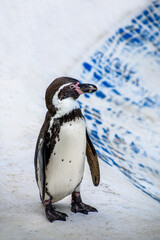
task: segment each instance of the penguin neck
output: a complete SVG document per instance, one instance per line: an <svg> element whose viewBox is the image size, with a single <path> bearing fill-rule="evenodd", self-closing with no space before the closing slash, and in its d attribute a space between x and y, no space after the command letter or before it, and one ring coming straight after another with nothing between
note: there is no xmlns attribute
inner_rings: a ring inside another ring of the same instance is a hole
<svg viewBox="0 0 160 240"><path fill-rule="evenodd" d="M66 115L67 114L71 113L73 110L78 109L79 109L79 105L77 101L76 101L72 98L68 98L61 100L57 98L55 102L54 100L54 106L56 110L56 112L54 116L54 118L60 118Z"/></svg>

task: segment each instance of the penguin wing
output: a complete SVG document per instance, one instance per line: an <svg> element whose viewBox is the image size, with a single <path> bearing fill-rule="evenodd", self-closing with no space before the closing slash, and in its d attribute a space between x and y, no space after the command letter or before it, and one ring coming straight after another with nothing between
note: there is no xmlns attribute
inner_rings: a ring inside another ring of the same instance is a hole
<svg viewBox="0 0 160 240"><path fill-rule="evenodd" d="M35 173L37 184L39 188L40 193L40 197L42 201L44 200L45 192L45 172L47 160L47 155L46 140L46 136L49 126L49 122L48 117L46 114L46 118L44 123L40 131L40 133L37 142L35 152L34 162L35 168Z"/></svg>
<svg viewBox="0 0 160 240"><path fill-rule="evenodd" d="M100 171L99 166L98 159L95 148L94 147L90 139L87 130L86 133L87 142L86 149L86 154L87 158L91 173L93 184L96 186L98 186L100 181Z"/></svg>

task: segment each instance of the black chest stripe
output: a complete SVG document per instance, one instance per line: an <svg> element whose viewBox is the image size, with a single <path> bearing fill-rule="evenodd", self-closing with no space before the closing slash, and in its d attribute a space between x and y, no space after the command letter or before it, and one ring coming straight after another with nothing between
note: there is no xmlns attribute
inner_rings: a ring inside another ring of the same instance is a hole
<svg viewBox="0 0 160 240"><path fill-rule="evenodd" d="M67 122L74 121L77 119L82 118L84 118L82 113L81 110L82 109L76 109L74 110L68 114L66 114L63 116L59 118L55 118L52 125L50 129L51 133L50 135L49 131L46 135L46 140L45 138L46 146L46 164L48 164L49 159L53 151L57 140L59 141L60 140L59 138L60 128L63 124Z"/></svg>

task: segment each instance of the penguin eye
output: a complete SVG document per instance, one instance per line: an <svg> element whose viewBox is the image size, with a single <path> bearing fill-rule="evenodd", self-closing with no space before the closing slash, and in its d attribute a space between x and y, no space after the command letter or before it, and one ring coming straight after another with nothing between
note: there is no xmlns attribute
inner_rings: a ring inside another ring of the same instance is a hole
<svg viewBox="0 0 160 240"><path fill-rule="evenodd" d="M70 85L70 89L74 89L76 87L74 85Z"/></svg>

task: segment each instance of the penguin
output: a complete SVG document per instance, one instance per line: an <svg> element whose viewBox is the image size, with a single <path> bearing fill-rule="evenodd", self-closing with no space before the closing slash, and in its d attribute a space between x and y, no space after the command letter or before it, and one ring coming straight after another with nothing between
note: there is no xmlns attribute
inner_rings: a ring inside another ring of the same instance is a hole
<svg viewBox="0 0 160 240"><path fill-rule="evenodd" d="M39 190L40 198L44 207L46 216L49 221L52 222L56 220L66 221L67 214L57 211L53 205L53 203L61 200L71 194L71 211L75 213L80 212L78 213L88 214L88 212L97 212L97 209L82 202L80 191L80 186L83 178L85 159L87 157L88 162L91 173L93 184L98 187L100 180L100 173L98 160L96 151L89 137L86 127L86 122L79 105L76 100L82 93L91 93L97 91L97 86L90 84L84 84L73 78L67 77L61 77L54 80L47 88L45 98L47 110L46 117L39 134L36 146L34 159L36 180Z"/></svg>

